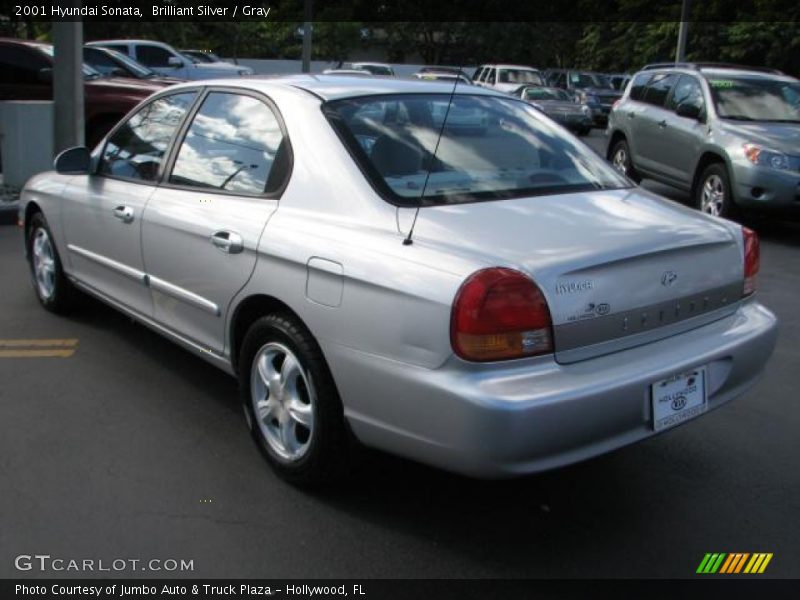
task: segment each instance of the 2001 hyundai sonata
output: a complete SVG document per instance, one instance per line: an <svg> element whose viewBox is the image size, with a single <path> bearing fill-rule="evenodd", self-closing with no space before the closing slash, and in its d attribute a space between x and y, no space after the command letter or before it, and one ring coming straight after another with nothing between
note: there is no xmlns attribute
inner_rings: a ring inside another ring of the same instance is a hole
<svg viewBox="0 0 800 600"><path fill-rule="evenodd" d="M272 466L286 479L306 484L343 474L356 441L455 471L488 478L531 473L592 457L688 421L742 394L756 379L774 349L776 318L754 298L760 251L756 234L731 222L700 214L635 187L559 126L520 100L483 89L442 83L308 76L274 80L231 80L175 86L148 99L119 124L93 152L75 148L59 155L55 170L32 178L22 194L25 240L35 291L45 308L59 312L74 302L76 288L93 294L239 378L247 423Z"/></svg>

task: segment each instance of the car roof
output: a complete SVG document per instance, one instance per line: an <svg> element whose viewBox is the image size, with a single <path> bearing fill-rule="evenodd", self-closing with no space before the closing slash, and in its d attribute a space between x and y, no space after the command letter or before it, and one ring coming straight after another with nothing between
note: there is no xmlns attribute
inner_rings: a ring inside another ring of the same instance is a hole
<svg viewBox="0 0 800 600"><path fill-rule="evenodd" d="M354 62L350 63L354 66L356 65L373 66L386 67L391 68L391 65L387 63L374 62L356 61L358 62Z"/></svg>
<svg viewBox="0 0 800 600"><path fill-rule="evenodd" d="M89 45L118 44L146 44L162 46L170 46L163 42L154 40L136 39L109 39L107 40L96 40L86 43Z"/></svg>
<svg viewBox="0 0 800 600"><path fill-rule="evenodd" d="M741 67L726 67L722 66L706 67L702 67L697 68L684 66L666 66L655 68L645 69L636 74L645 73L653 73L676 72L683 74L691 74L716 77L746 76L755 79L764 79L788 81L798 81L794 77L782 73L772 72L761 70L751 70Z"/></svg>
<svg viewBox="0 0 800 600"><path fill-rule="evenodd" d="M0 43L8 43L21 45L33 47L48 47L53 45L47 42L43 42L36 40L31 40L15 38L0 37Z"/></svg>

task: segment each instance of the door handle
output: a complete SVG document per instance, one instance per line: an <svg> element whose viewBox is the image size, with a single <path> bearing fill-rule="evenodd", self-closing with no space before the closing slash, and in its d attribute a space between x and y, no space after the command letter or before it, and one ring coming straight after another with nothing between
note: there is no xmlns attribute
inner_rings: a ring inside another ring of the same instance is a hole
<svg viewBox="0 0 800 600"><path fill-rule="evenodd" d="M211 243L217 248L225 253L236 254L243 251L243 241L241 236L236 233L222 230L214 233L210 238Z"/></svg>
<svg viewBox="0 0 800 600"><path fill-rule="evenodd" d="M120 220L125 223L131 223L134 219L134 212L133 208L126 206L118 206L113 209L113 215Z"/></svg>
<svg viewBox="0 0 800 600"><path fill-rule="evenodd" d="M663 129L667 127L667 123L666 120L662 120L657 124L660 129Z"/></svg>
<svg viewBox="0 0 800 600"><path fill-rule="evenodd" d="M628 118L632 119L635 118L636 114L635 112L631 111L627 113Z"/></svg>

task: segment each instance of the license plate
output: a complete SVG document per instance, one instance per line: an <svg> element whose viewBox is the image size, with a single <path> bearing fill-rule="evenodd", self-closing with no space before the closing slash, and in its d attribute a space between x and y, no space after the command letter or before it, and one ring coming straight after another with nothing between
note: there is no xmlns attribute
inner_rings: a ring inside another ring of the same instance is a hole
<svg viewBox="0 0 800 600"><path fill-rule="evenodd" d="M653 430L658 431L675 426L699 415L707 410L706 387L706 368L697 368L674 375L651 385L651 394L653 421Z"/></svg>

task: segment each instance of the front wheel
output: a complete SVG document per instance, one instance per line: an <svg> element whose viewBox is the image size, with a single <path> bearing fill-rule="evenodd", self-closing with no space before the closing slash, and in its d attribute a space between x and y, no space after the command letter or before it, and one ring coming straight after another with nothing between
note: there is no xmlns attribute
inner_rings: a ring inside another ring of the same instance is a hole
<svg viewBox="0 0 800 600"><path fill-rule="evenodd" d="M720 163L714 163L704 169L698 181L695 192L695 205L698 210L711 215L730 219L737 216L737 211L733 200L729 177L725 166Z"/></svg>
<svg viewBox="0 0 800 600"><path fill-rule="evenodd" d="M37 213L32 216L29 226L27 241L27 254L33 287L39 301L45 309L57 313L65 313L74 306L75 298L77 291L64 274L61 261L51 232L44 217L41 213Z"/></svg>
<svg viewBox="0 0 800 600"><path fill-rule="evenodd" d="M282 478L294 484L310 486L331 482L344 476L348 471L352 449L350 437L345 425L342 406L331 375L317 343L302 325L289 316L276 314L260 318L249 329L242 346L239 373L241 397L247 422L255 441L276 473Z"/></svg>

